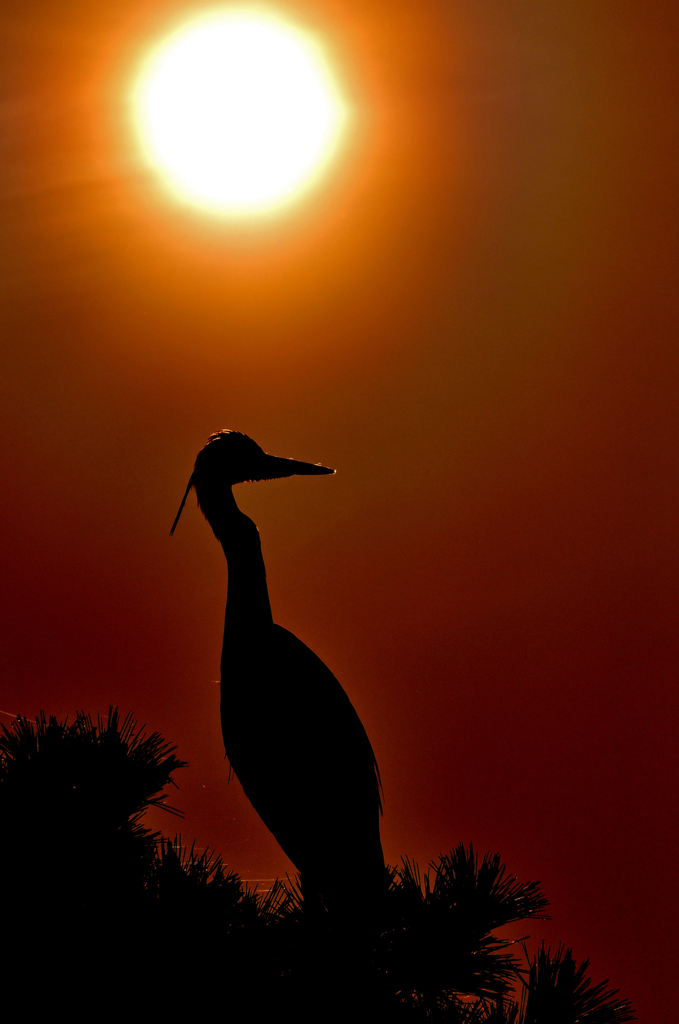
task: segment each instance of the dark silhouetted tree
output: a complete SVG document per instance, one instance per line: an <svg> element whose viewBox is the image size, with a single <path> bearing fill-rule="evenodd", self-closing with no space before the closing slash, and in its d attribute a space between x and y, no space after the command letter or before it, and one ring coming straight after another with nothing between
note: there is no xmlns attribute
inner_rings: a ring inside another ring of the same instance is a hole
<svg viewBox="0 0 679 1024"><path fill-rule="evenodd" d="M554 955L543 946L531 960L516 953L518 944L497 935L502 926L543 916L547 901L536 882L522 883L508 874L497 853L479 859L473 848L461 845L432 864L425 874L409 859L391 870L379 928L369 949L359 921L357 957L350 930L317 907L307 914L298 881L276 882L267 893L254 892L209 851L197 852L144 827L142 818L148 806L168 808L163 791L182 764L171 745L112 710L96 722L81 712L71 724L40 714L33 723L23 718L0 730L0 867L3 881L0 1013L13 1020L18 1013L60 1012L73 1021L107 1020L146 1021L151 1015L180 1014L191 1020L217 1016L235 1024L290 1018L300 1022L429 1022L439 1024L623 1024L634 1019L628 1002L587 977L588 960L577 966L570 950L559 947Z"/></svg>

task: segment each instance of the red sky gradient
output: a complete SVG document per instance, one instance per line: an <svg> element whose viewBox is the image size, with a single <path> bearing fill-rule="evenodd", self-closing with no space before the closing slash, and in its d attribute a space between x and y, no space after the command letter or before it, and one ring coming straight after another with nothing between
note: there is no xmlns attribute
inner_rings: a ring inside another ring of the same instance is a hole
<svg viewBox="0 0 679 1024"><path fill-rule="evenodd" d="M641 1023L671 1020L676 1002L677 576L677 170L679 155L676 48L679 13L659 0L303 0L275 7L325 38L356 115L345 152L320 186L288 215L238 226L173 203L141 162L126 106L127 91L144 52L197 6L165 1L26 0L0 17L7 55L0 70L2 246L2 623L0 709L13 714L98 712L115 703L175 743L189 764L171 801L184 809L183 837L214 848L247 879L283 875L292 868L226 771L218 721L218 679L226 572L221 551L191 499L174 539L167 536L198 449L213 430L229 426L251 434L267 451L336 467L335 478L299 478L237 488L237 500L260 526L275 619L310 645L335 671L364 720L380 763L385 793L384 848L390 863L407 854L424 864L461 841L501 853L512 873L544 883L554 920L532 934L563 941L634 1001ZM153 820L171 834L173 819Z"/></svg>

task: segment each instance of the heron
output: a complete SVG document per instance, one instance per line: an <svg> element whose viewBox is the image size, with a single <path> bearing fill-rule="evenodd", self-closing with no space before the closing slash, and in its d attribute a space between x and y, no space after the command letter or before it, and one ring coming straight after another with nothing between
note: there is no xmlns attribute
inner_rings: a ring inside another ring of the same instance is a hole
<svg viewBox="0 0 679 1024"><path fill-rule="evenodd" d="M221 666L221 725L226 756L248 799L300 874L305 906L314 901L334 915L346 914L360 900L365 907L379 890L386 874L378 824L382 810L380 773L364 726L345 691L325 663L295 635L273 621L259 533L256 524L238 508L232 489L235 484L301 475L310 476L334 474L328 467L266 454L256 442L241 432L224 429L212 434L199 453L171 532L175 530L191 488L195 489L199 507L223 549L229 570Z"/></svg>

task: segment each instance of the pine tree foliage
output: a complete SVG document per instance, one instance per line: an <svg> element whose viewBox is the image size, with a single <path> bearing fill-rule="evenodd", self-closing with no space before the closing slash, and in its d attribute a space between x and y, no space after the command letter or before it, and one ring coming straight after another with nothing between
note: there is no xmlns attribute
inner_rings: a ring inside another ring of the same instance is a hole
<svg viewBox="0 0 679 1024"><path fill-rule="evenodd" d="M81 711L71 723L40 713L33 723L24 717L0 731L0 815L7 840L0 850L0 866L17 882L14 891L22 900L40 898L48 903L65 899L83 905L95 903L101 889L123 901L143 889L148 873L152 870L157 836L144 829L140 820L148 806L161 807L179 813L167 805L164 790L184 763L176 758L173 747L157 733L146 735L129 714L122 722L117 709L111 707L107 716L94 721Z"/></svg>
<svg viewBox="0 0 679 1024"><path fill-rule="evenodd" d="M593 985L586 973L590 960L585 960L578 966L573 959L572 951L560 945L553 957L543 943L534 958L529 961L529 972L521 1002L521 1024L540 1024L544 1021L551 1021L556 1024L622 1024L634 1020L629 1002L618 998L618 990L608 990L606 982Z"/></svg>
<svg viewBox="0 0 679 1024"><path fill-rule="evenodd" d="M167 743L157 732L147 736L143 727L138 727L130 713L121 723L118 709L111 706L105 719L98 715L96 725L85 712L78 712L73 723L61 722L41 711L34 722L20 716L9 728L3 723L0 727L0 784L6 799L40 799L47 793L49 807L56 801L63 812L66 793L73 789L77 801L91 798L99 805L106 803L106 815L117 813L122 821L137 816L150 806L161 806L174 813L180 813L167 805L163 790L168 783L174 784L173 772L187 764L174 757L175 746Z"/></svg>
<svg viewBox="0 0 679 1024"><path fill-rule="evenodd" d="M587 977L588 961L577 965L570 950L539 950L531 961L516 955L517 944L496 934L506 924L542 918L548 902L536 882L521 883L507 872L498 854L479 855L463 844L433 862L425 874L409 859L388 870L377 916L339 924L319 906L306 907L298 879L277 882L263 894L250 888L213 853L185 847L178 836L171 840L144 827L143 816L148 807L167 807L164 790L184 763L175 757L175 747L112 709L96 722L82 712L69 724L41 714L32 722L22 718L0 732L0 868L5 885L0 943L0 1011L9 1011L12 993L21 1001L30 989L34 1009L52 1013L61 1000L71 1021L105 1018L141 1021L165 1012L198 1020L219 1006L226 1020L254 1024L290 1016L299 1022L367 1021L393 1024L622 1024L634 1020L629 1003Z"/></svg>
<svg viewBox="0 0 679 1024"><path fill-rule="evenodd" d="M238 875L225 867L221 857L207 849L200 853L195 850L195 845L188 849L182 845L180 835L171 840L162 838L157 845L154 865L146 886L147 903L157 915L175 923L179 920L190 931L219 934L222 941L229 935L241 935L245 931L255 931L267 918L266 897L258 897L255 891L244 884Z"/></svg>
<svg viewBox="0 0 679 1024"><path fill-rule="evenodd" d="M386 911L387 928L381 937L384 971L394 974L400 983L399 998L423 1019L434 1019L456 1007L457 1016L444 1019L474 1020L482 1008L459 1002L459 994L473 994L486 1001L493 1001L511 989L519 968L518 959L513 954L514 942L493 935L493 929L524 919L542 918L547 902L537 883L521 883L508 874L498 855L485 854L480 864L472 846L461 845L432 864L423 878L417 865L405 858L400 869L393 871Z"/></svg>

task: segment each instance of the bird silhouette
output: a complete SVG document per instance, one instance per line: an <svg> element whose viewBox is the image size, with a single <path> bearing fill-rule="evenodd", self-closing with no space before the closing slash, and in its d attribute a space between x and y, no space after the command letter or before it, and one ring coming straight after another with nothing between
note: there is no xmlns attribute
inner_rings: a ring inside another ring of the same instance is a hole
<svg viewBox="0 0 679 1024"><path fill-rule="evenodd" d="M223 549L228 563L228 584L221 668L221 721L226 756L254 808L300 873L305 903L319 902L336 915L355 913L357 899L366 907L383 882L385 873L379 830L381 787L376 760L368 736L350 700L331 670L295 635L273 622L257 525L238 509L231 487L238 483L301 475L333 474L327 467L267 455L251 438L237 431L223 430L212 434L198 456L171 533L175 528L192 486L196 491L198 504Z"/></svg>

